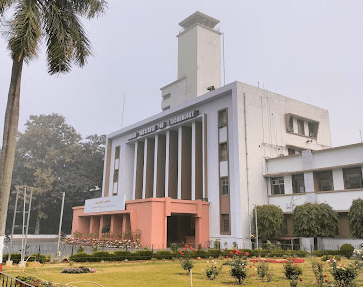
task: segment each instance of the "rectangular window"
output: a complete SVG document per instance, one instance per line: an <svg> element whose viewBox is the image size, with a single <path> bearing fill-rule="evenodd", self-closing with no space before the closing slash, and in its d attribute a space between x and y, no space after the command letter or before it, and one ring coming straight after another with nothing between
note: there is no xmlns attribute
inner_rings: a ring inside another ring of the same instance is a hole
<svg viewBox="0 0 363 287"><path fill-rule="evenodd" d="M165 106L167 107L162 108L162 111L166 111L166 110L170 109L170 106Z"/></svg>
<svg viewBox="0 0 363 287"><path fill-rule="evenodd" d="M292 183L293 193L305 193L304 176L304 174L294 174L296 175L292 175Z"/></svg>
<svg viewBox="0 0 363 287"><path fill-rule="evenodd" d="M222 179L221 177L221 194L224 195L228 195L229 193L229 184L228 179L227 177L223 177Z"/></svg>
<svg viewBox="0 0 363 287"><path fill-rule="evenodd" d="M293 132L294 131L293 126L293 119L291 116L289 119L288 130L289 132Z"/></svg>
<svg viewBox="0 0 363 287"><path fill-rule="evenodd" d="M294 155L295 153L295 149L291 148L288 148L288 155Z"/></svg>
<svg viewBox="0 0 363 287"><path fill-rule="evenodd" d="M284 178L282 177L274 177L272 178L271 179L271 192L273 195L280 194L285 194L284 189Z"/></svg>
<svg viewBox="0 0 363 287"><path fill-rule="evenodd" d="M116 182L118 182L119 170L114 170L113 180L114 184Z"/></svg>
<svg viewBox="0 0 363 287"><path fill-rule="evenodd" d="M220 161L226 161L228 160L228 156L227 143L225 142L226 143L222 143L219 145L220 149Z"/></svg>
<svg viewBox="0 0 363 287"><path fill-rule="evenodd" d="M115 149L115 159L119 159L120 157L120 146L117 146Z"/></svg>
<svg viewBox="0 0 363 287"><path fill-rule="evenodd" d="M218 112L218 127L221 128L226 127L227 125L227 110L225 109Z"/></svg>
<svg viewBox="0 0 363 287"><path fill-rule="evenodd" d="M309 132L309 136L312 137L316 138L316 124L312 123L308 123Z"/></svg>
<svg viewBox="0 0 363 287"><path fill-rule="evenodd" d="M314 173L316 182L316 186L319 192L320 191L330 191L334 190L333 179L332 172L330 169L329 171L315 172Z"/></svg>
<svg viewBox="0 0 363 287"><path fill-rule="evenodd" d="M348 168L344 168L343 170L343 174L345 189L355 189L362 188L363 186L362 173L362 169L359 165L359 167Z"/></svg>
<svg viewBox="0 0 363 287"><path fill-rule="evenodd" d="M163 96L163 100L165 100L169 98L170 98L171 94L170 96L170 93L168 93Z"/></svg>
<svg viewBox="0 0 363 287"><path fill-rule="evenodd" d="M230 232L229 215L230 214L222 214L221 217L221 233L228 233Z"/></svg>
<svg viewBox="0 0 363 287"><path fill-rule="evenodd" d="M304 121L303 120L299 120L298 118L297 122L298 130L298 134L301 135L305 135L304 125Z"/></svg>

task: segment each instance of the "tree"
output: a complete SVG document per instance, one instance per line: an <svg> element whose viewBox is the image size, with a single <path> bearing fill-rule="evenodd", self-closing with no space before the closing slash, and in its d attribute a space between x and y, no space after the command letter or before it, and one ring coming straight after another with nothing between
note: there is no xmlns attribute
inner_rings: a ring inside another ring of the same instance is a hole
<svg viewBox="0 0 363 287"><path fill-rule="evenodd" d="M64 226L70 227L72 218L72 206L83 204L84 200L90 196L89 190L102 185L102 178L105 136L90 136L83 140L73 127L67 124L63 116L56 114L50 115L30 116L30 120L26 124L26 131L18 135L17 147L12 184L34 186L33 204L36 208L36 213L32 214L32 222L35 221L35 234L44 233L56 233L57 222L59 218L59 213L53 210L60 210L60 202L62 191L66 192L64 219ZM41 220L45 224L40 225ZM34 227L30 226L30 231Z"/></svg>
<svg viewBox="0 0 363 287"><path fill-rule="evenodd" d="M257 222L258 232L259 236L264 237L271 239L278 235L280 235L283 233L285 226L285 220L282 209L277 206L273 205L263 205L261 206L257 206ZM253 210L253 226L255 226L255 207Z"/></svg>
<svg viewBox="0 0 363 287"><path fill-rule="evenodd" d="M293 232L294 236L307 237L334 237L338 229L338 216L337 212L332 209L328 204L322 203L321 204L315 203L306 203L296 207L292 216Z"/></svg>
<svg viewBox="0 0 363 287"><path fill-rule="evenodd" d="M359 198L354 200L353 201L348 213L348 219L349 229L352 236L356 238L363 239L363 199Z"/></svg>
<svg viewBox="0 0 363 287"><path fill-rule="evenodd" d="M81 67L85 65L87 58L91 53L90 43L83 28L79 17L93 18L103 12L107 4L104 0L30 0L0 0L0 22L8 10L14 11L13 17L9 23L8 44L13 62L12 71L5 117L2 150L0 160L0 241L3 240L12 175L14 161L19 114L20 87L23 63L28 62L37 56L40 43L44 36L46 48L48 71L50 75L70 72L72 62ZM0 248L0 267L2 263L2 248Z"/></svg>

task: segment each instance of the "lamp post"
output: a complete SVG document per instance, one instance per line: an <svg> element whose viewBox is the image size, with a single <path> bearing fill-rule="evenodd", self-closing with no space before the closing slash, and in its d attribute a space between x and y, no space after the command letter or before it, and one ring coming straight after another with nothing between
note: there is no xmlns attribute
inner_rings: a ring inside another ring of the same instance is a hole
<svg viewBox="0 0 363 287"><path fill-rule="evenodd" d="M256 249L260 248L259 247L258 238L259 240L258 233L257 218L257 205L254 205L255 209L255 221L256 237Z"/></svg>
<svg viewBox="0 0 363 287"><path fill-rule="evenodd" d="M60 218L59 228L58 237L58 241L57 256L60 257L60 243L61 231L63 215L64 203L65 196L65 192L63 192L62 198L62 202Z"/></svg>

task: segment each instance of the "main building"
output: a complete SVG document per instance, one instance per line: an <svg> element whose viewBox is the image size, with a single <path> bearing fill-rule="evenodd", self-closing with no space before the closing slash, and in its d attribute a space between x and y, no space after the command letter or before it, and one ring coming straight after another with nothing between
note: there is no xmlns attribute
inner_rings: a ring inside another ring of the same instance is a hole
<svg viewBox="0 0 363 287"><path fill-rule="evenodd" d="M363 148L361 144L331 150L329 119L328 111L263 89L239 82L221 86L221 72L220 33L215 27L219 21L200 12L196 12L178 24L184 29L178 36L178 80L161 88L162 112L107 136L102 193L102 198L87 199L84 206L74 208L72 232L101 234L102 228L108 226L112 233L139 232L141 245L161 249L173 242L183 242L207 247L211 241L219 240L227 247L235 246L251 248L252 212L254 205L273 204L280 206L287 215L288 235L291 235L291 216L294 206L306 202L317 202L332 201L335 210L346 212L353 198L363 197L362 182ZM359 181L352 190L342 183L346 168L354 168ZM349 203L340 206L339 198L349 194ZM328 187L328 178L335 184Z"/></svg>

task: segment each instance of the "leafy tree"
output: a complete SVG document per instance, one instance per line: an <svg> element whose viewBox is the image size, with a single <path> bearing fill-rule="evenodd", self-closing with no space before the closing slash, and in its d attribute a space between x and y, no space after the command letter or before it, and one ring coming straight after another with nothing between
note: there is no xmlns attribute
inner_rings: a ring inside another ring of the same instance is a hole
<svg viewBox="0 0 363 287"><path fill-rule="evenodd" d="M285 221L284 217L283 212L278 206L272 205L262 205L257 207L257 222L258 232L259 236L268 238L269 239L274 237L283 233L285 226ZM256 206L253 210L253 226L255 226L255 212Z"/></svg>
<svg viewBox="0 0 363 287"><path fill-rule="evenodd" d="M2 150L0 160L0 238L4 236L6 216L8 204L16 146L16 139L19 117L20 87L23 63L28 62L37 56L40 45L44 36L46 48L48 71L50 75L70 72L72 62L81 67L85 65L87 57L91 54L91 47L79 17L93 18L103 12L107 4L104 0L66 0L62 1L56 0L0 0L0 22L2 21L6 11L15 11L9 23L8 38L8 45L13 62L4 126ZM0 250L0 257L2 258L2 250Z"/></svg>
<svg viewBox="0 0 363 287"><path fill-rule="evenodd" d="M334 237L338 228L338 215L328 204L322 203L321 204L315 203L306 203L296 207L292 216L293 232L294 236L309 237Z"/></svg>
<svg viewBox="0 0 363 287"><path fill-rule="evenodd" d="M14 168L13 185L23 185L34 186L34 205L36 209L36 214L32 214L31 222L35 221L35 233L39 234L41 221L46 222L42 226L42 233L56 233L59 219L59 212L53 212L60 210L61 192L66 191L64 219L63 223L69 233L72 219L72 207L83 204L85 199L90 196L89 191L102 185L102 177L105 136L90 136L83 140L73 127L67 124L64 117L57 114L48 115L33 116L27 121L25 132L18 135L17 149Z"/></svg>
<svg viewBox="0 0 363 287"><path fill-rule="evenodd" d="M359 198L354 200L353 201L348 213L348 221L350 232L353 237L363 239L363 199Z"/></svg>

